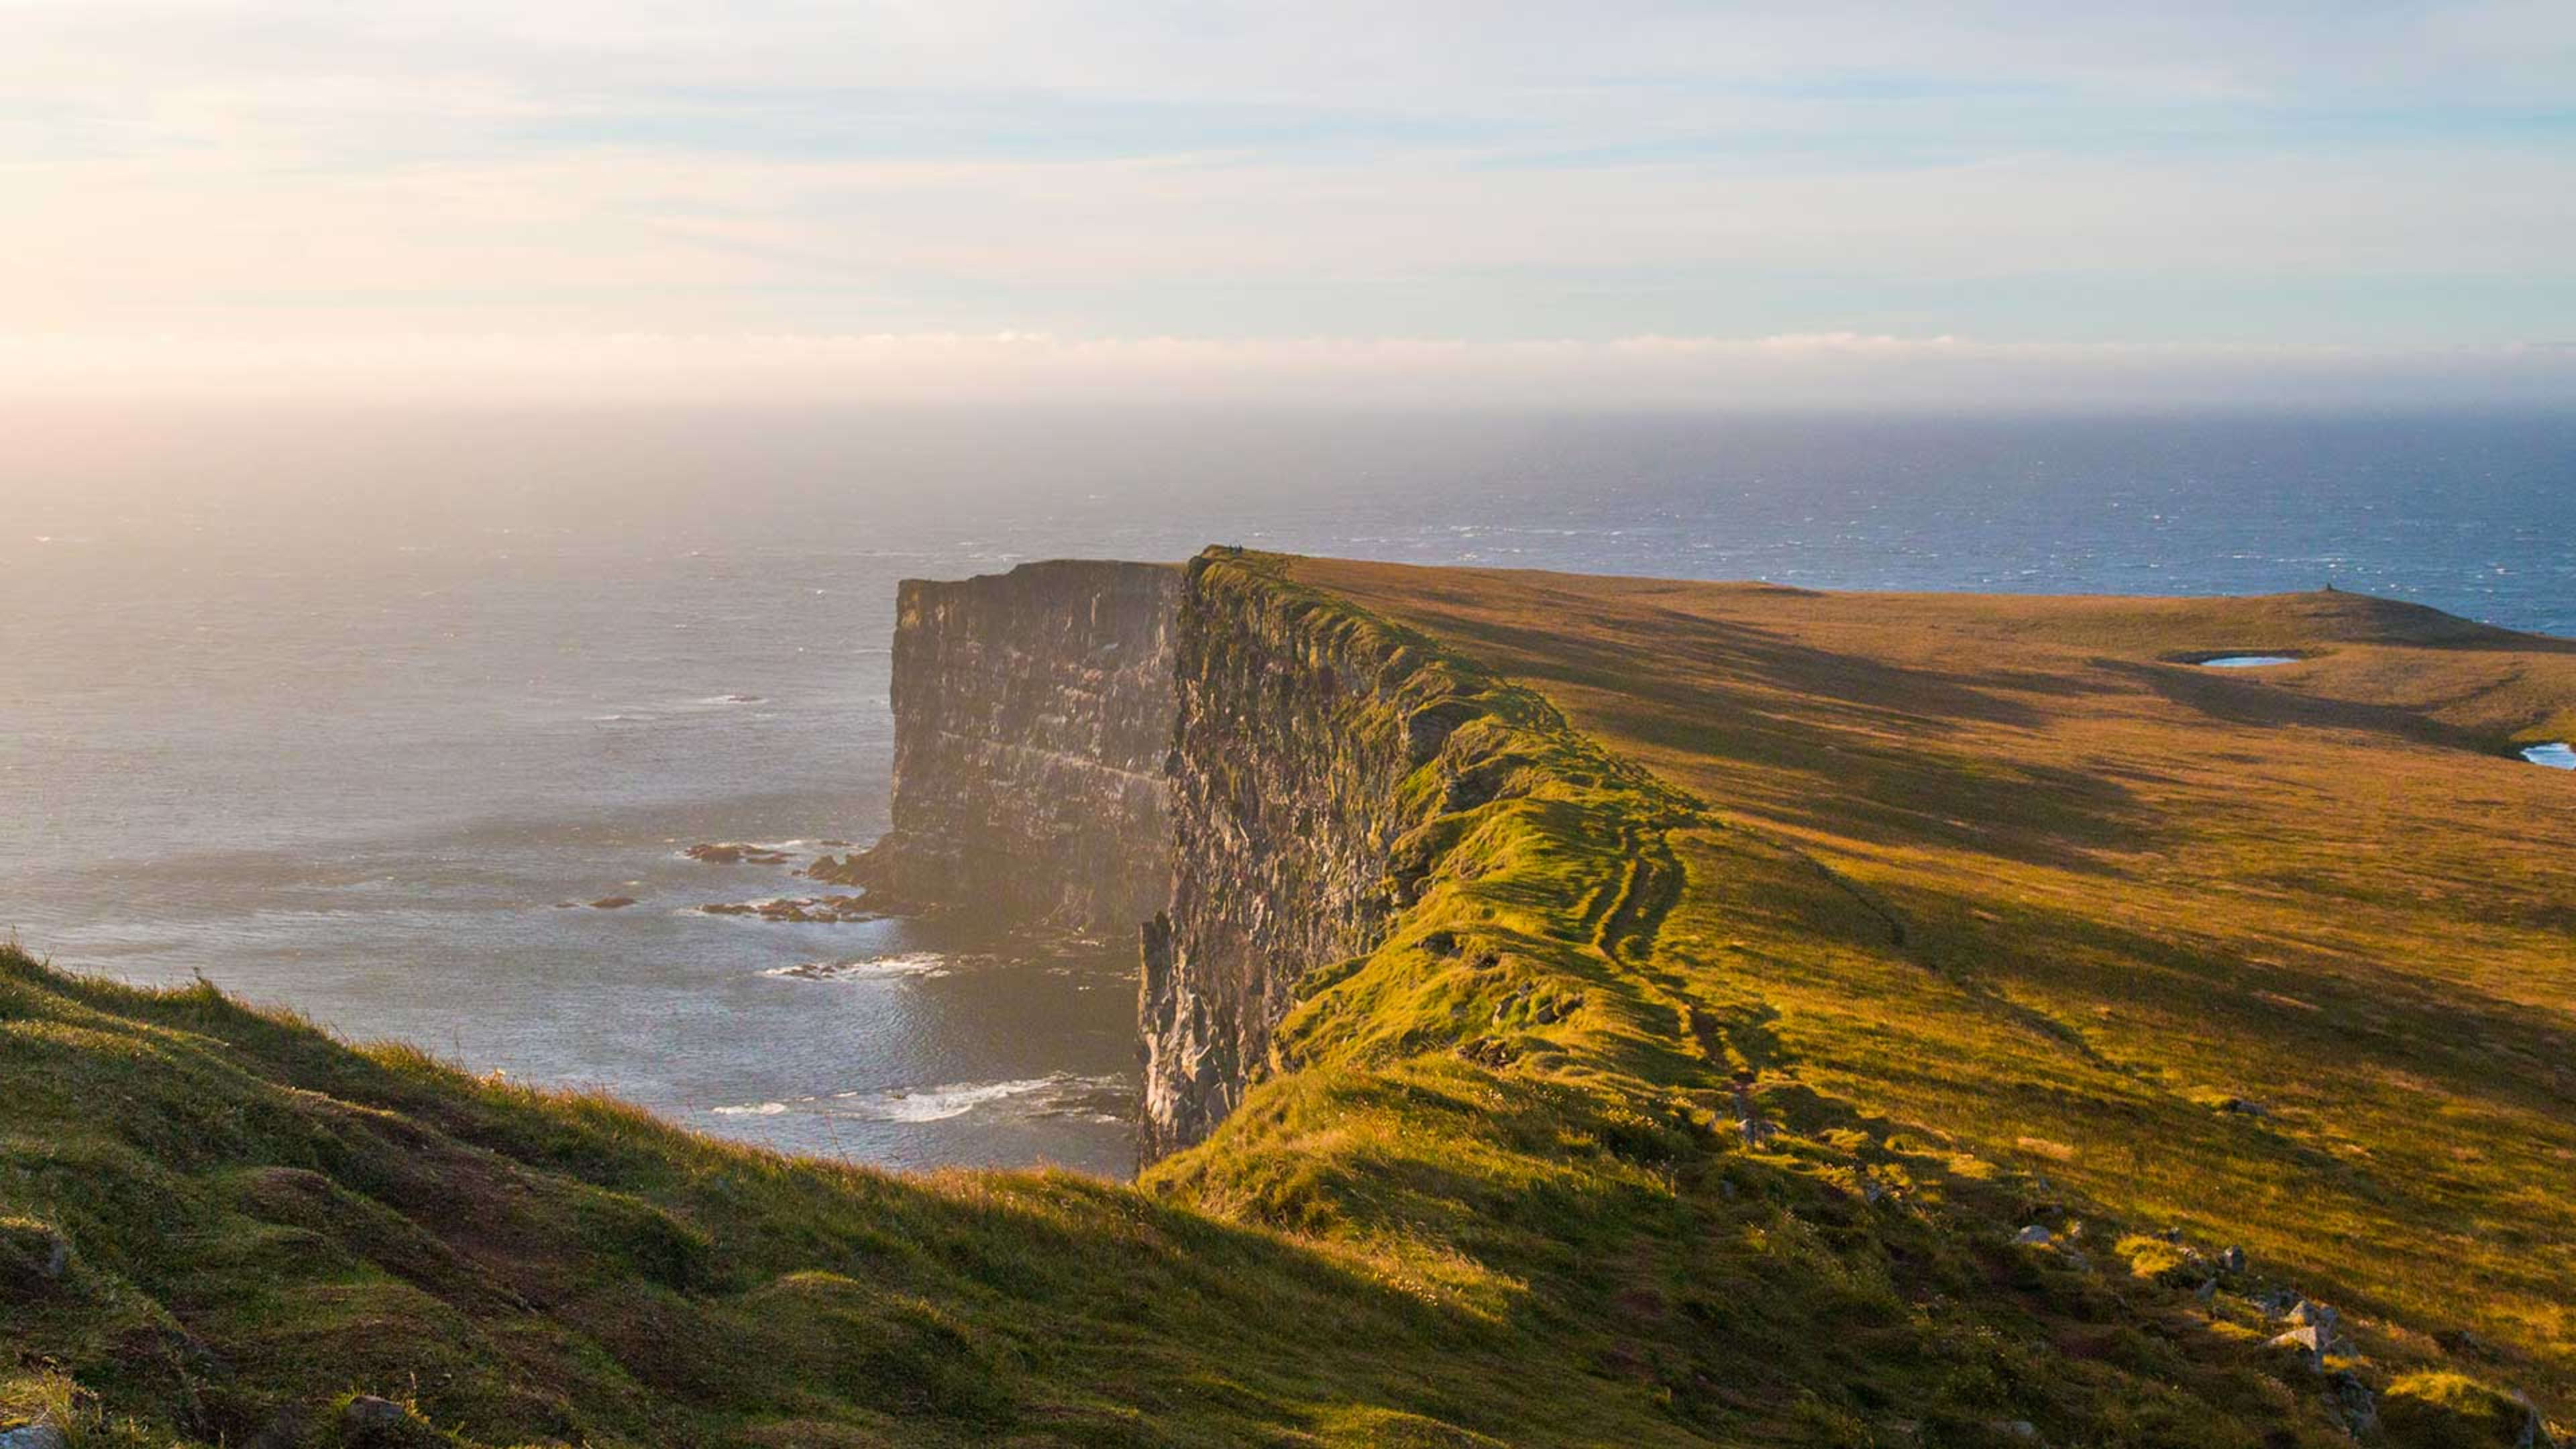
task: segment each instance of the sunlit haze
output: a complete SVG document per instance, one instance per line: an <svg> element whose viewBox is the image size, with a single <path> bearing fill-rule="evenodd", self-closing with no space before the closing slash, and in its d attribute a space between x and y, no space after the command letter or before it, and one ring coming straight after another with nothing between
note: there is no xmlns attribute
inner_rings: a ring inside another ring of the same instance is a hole
<svg viewBox="0 0 2576 1449"><path fill-rule="evenodd" d="M0 8L0 396L435 396L446 399L1112 397L1522 403L2549 402L2576 391L2576 8L2564 4L1756 6L733 4L20 3Z"/></svg>

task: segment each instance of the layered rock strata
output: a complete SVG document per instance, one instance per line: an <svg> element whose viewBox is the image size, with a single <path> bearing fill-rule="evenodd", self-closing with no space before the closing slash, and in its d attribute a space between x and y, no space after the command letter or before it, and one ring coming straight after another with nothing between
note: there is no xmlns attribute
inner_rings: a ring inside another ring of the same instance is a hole
<svg viewBox="0 0 2576 1449"><path fill-rule="evenodd" d="M871 849L842 861L827 858L808 872L819 879L865 887L870 905L897 910L968 909L999 924L1033 924L1122 936L1164 906L1171 878L1164 777L1175 712L1171 644L1183 574L1176 566L1100 561L1050 561L955 582L907 580L900 585L890 686L896 731L891 831Z"/></svg>
<svg viewBox="0 0 2576 1449"><path fill-rule="evenodd" d="M1264 557L1214 549L1192 562L1181 603L1174 656L1178 713L1171 756L1170 804L1173 872L1168 909L1144 926L1139 1006L1144 1077L1139 1154L1148 1163L1201 1140L1271 1068L1271 1038L1307 974L1372 950L1427 868L1419 825L1495 788L1499 770L1437 759L1457 725L1481 712L1456 677L1403 635L1296 586Z"/></svg>
<svg viewBox="0 0 2576 1449"><path fill-rule="evenodd" d="M866 888L868 906L900 910L970 909L991 919L1121 935L1142 925L1140 1159L1149 1163L1202 1140L1276 1064L1271 1039L1309 975L1371 951L1429 870L1440 843L1427 825L1495 795L1517 758L1450 746L1459 725L1485 712L1473 686L1411 636L1292 582L1284 559L1213 548L1186 567L1057 561L953 583L906 581L900 589L893 676L896 747L893 829L872 849L808 874Z"/></svg>

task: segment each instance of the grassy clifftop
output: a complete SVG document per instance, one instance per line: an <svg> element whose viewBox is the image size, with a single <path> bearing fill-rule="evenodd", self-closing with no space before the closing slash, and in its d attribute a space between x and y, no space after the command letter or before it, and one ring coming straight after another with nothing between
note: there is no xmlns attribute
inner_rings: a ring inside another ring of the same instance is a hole
<svg viewBox="0 0 2576 1449"><path fill-rule="evenodd" d="M2529 1417L2499 1386L2565 1391L2567 1268L2543 1240L2564 1205L2453 1158L2438 1224L2385 1181L2367 1189L2406 1210L2335 1226L2387 1262L2524 1244L2518 1276L2451 1314L2371 1275L2276 1249L2222 1190L2320 1165L2299 1103L2224 1115L2102 1041L2014 964L1978 970L1952 939L1985 898L1944 907L1961 862L1864 861L1785 811L1795 780L1739 810L1714 771L1762 714L1720 710L1727 663L1678 626L1621 638L1603 592L1517 619L1526 578L1383 571L1247 556L1216 564L1228 585L1441 670L1472 712L1406 788L1451 799L1405 846L1407 904L1376 952L1312 972L1261 1081L1211 1139L1125 1187L1058 1174L892 1175L710 1142L611 1102L472 1078L403 1047L358 1047L203 989L155 994L65 977L11 950L0 961L0 1398L99 1443L1086 1444L2343 1443L2365 1400L2395 1442L2512 1442ZM2283 1327L2258 1300L2287 1283L2338 1298L2351 1342L2320 1370L2263 1343ZM2550 1152L2545 1079L2471 1101L2465 1058L2437 1101L2523 1115L2467 1121L2481 1151L2515 1128ZM1444 792L1444 760L1514 760L1492 791ZM2095 990L2127 968L2087 956L2053 990ZM2228 1144L2164 1159L2126 1153L2171 1134ZM2053 920L2034 905L1988 923L1997 938ZM1955 719L1969 701L1934 694L1912 709ZM2183 1180L2213 1164L2229 1175L2192 1198ZM2535 967L2536 1010L2566 993ZM2549 1045L2539 1017L2507 1049Z"/></svg>

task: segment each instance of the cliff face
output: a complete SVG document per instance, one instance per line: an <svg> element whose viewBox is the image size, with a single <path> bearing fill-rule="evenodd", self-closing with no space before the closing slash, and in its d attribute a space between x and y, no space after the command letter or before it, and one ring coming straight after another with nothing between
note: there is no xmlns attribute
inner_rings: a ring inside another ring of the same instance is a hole
<svg viewBox="0 0 2576 1449"><path fill-rule="evenodd" d="M1174 710L1170 640L1183 573L1167 565L1055 560L956 582L906 580L900 587L891 679L896 738L891 832L873 848L847 862L818 865L821 877L865 886L878 902L910 909L961 908L1002 920L1123 934L1162 907L1171 878L1163 776Z"/></svg>
<svg viewBox="0 0 2576 1449"><path fill-rule="evenodd" d="M1139 1012L1144 1073L1141 1155L1148 1163L1200 1141L1270 1067L1271 1038L1306 974L1372 950L1420 876L1402 861L1405 833L1455 804L1454 788L1406 788L1462 718L1477 712L1457 696L1455 681L1386 631L1359 626L1266 571L1214 550L1191 563L1173 651L1178 713L1171 759L1172 882L1168 910L1144 925Z"/></svg>
<svg viewBox="0 0 2576 1449"><path fill-rule="evenodd" d="M1186 568L1082 561L1046 562L960 582L905 581L900 592L892 682L897 731L892 831L869 852L814 869L901 909L968 908L997 919L1120 934L1142 925L1140 1159L1149 1164L1203 1139L1274 1066L1273 1037L1307 977L1373 951L1433 868L1447 837L1432 825L1502 794L1519 756L1453 742L1459 726L1488 712L1474 685L1413 638L1297 585L1265 557L1212 549Z"/></svg>

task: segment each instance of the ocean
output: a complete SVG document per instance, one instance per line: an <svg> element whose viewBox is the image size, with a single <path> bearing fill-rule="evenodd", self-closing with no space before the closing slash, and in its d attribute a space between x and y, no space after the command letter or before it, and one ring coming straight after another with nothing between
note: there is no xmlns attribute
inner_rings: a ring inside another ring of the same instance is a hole
<svg viewBox="0 0 2576 1449"><path fill-rule="evenodd" d="M1050 555L1181 559L1209 542L1397 560L1784 582L1821 588L2204 594L2336 587L2411 599L2512 628L2576 636L2576 414L2123 417L1516 416L1186 411L65 408L12 413L0 450L0 927L57 964L150 984L205 977L250 1000L291 1005L353 1039L409 1039L477 1071L609 1090L705 1131L891 1165L1054 1163L1115 1176L1130 1167L1132 942L1032 943L959 919L797 925L703 914L697 906L799 893L782 867L690 860L696 842L763 842L802 855L885 828L888 652L896 580L987 572Z"/></svg>

